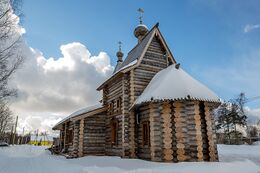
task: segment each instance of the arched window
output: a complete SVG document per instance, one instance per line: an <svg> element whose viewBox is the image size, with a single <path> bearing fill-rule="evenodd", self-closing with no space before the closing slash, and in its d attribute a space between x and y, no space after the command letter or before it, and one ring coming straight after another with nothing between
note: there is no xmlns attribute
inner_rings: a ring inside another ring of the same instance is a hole
<svg viewBox="0 0 260 173"><path fill-rule="evenodd" d="M113 145L117 145L118 137L118 121L114 119L112 119L111 122L111 144Z"/></svg>

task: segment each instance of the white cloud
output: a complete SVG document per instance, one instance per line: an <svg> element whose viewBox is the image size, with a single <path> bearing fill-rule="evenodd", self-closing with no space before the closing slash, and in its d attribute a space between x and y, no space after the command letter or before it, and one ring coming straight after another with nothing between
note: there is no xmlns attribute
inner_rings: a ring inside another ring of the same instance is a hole
<svg viewBox="0 0 260 173"><path fill-rule="evenodd" d="M260 28L260 24L257 24L253 25L247 24L244 28L244 32L247 33L253 31L251 30L259 29Z"/></svg>
<svg viewBox="0 0 260 173"><path fill-rule="evenodd" d="M254 109L248 108L250 107L245 107L246 113L248 117L248 122L251 123L256 124L259 120L260 122L260 108Z"/></svg>
<svg viewBox="0 0 260 173"><path fill-rule="evenodd" d="M41 52L32 48L24 48L23 54L27 57L22 67L15 75L11 82L13 87L18 89L18 98L14 99L11 107L15 114L19 115L20 123L20 129L24 128L30 131L35 130L34 128L50 130L54 124L63 117L78 109L95 104L101 99L101 93L97 92L96 89L112 72L113 68L110 64L110 58L105 52L101 52L96 56L92 56L88 49L80 43L75 42L60 46L60 49L63 56L59 58L45 58Z"/></svg>

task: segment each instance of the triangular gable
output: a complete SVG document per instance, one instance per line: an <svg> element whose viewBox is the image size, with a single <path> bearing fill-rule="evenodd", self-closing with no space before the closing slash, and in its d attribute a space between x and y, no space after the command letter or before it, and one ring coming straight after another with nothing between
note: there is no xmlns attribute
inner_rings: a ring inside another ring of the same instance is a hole
<svg viewBox="0 0 260 173"><path fill-rule="evenodd" d="M124 73L138 66L139 66L142 61L142 60L154 37L155 36L157 36L161 43L167 54L167 57L171 60L173 64L176 64L176 61L167 44L158 27L159 25L159 23L158 23L149 31L148 35L146 35L140 44L142 44L144 40L145 45L142 46L142 50L139 54L139 57L137 57L138 61L136 65L135 65L130 68L126 68L128 69L123 70Z"/></svg>
<svg viewBox="0 0 260 173"><path fill-rule="evenodd" d="M170 50L158 27L159 27L159 23L153 26L153 27L144 37L141 41L140 43L139 43L129 52L127 56L123 62L120 66L121 67L116 66L116 70L114 70L113 75L97 88L98 91L102 89L105 84L109 82L113 78L122 72L124 73L140 65L141 62L148 48L151 43L154 36L157 36L159 39L163 47L166 51L168 58L173 61L171 62L174 64L176 64L176 60L175 60L173 55ZM136 61L138 63L133 63Z"/></svg>

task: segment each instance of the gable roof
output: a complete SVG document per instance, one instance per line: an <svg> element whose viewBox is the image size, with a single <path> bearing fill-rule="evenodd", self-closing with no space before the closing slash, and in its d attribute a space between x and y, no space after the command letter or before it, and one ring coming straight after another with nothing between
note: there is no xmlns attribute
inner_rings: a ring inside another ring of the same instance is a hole
<svg viewBox="0 0 260 173"><path fill-rule="evenodd" d="M98 109L103 108L101 103L98 104L93 106L91 106L87 107L74 112L68 116L63 119L55 125L52 129L54 130L58 129L61 124L62 126L62 124L67 122L71 120L71 119L81 115L84 114L94 111Z"/></svg>
<svg viewBox="0 0 260 173"><path fill-rule="evenodd" d="M173 56L164 39L158 27L159 27L159 23L156 23L152 28L144 37L141 41L141 42L136 45L128 54L124 61L123 61L121 65L117 64L113 73L111 77L98 87L97 90L101 90L105 84L106 84L117 75L122 72L124 73L139 65L140 64L143 57L150 44L151 43L154 36L157 35L161 41L168 54L168 56L172 59L173 63L177 63L176 62Z"/></svg>
<svg viewBox="0 0 260 173"><path fill-rule="evenodd" d="M216 102L220 102L219 97L212 91L204 85L192 77L181 68L176 69L175 65L170 65L170 66L162 70L155 75L143 92L137 99L133 105L136 105L147 102L158 100L177 100L188 99L204 101Z"/></svg>
<svg viewBox="0 0 260 173"><path fill-rule="evenodd" d="M137 59L141 57L142 54L145 49L145 47L148 45L149 39L150 41L153 35L153 32L151 31L153 31L155 27L153 27L144 37L141 42L134 47L128 54L124 61L123 62L121 66L121 68L127 65Z"/></svg>

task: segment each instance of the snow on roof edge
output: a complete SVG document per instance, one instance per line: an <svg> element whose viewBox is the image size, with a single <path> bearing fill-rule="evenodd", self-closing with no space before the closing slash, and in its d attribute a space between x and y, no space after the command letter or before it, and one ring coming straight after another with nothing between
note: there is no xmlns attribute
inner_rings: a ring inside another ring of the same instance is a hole
<svg viewBox="0 0 260 173"><path fill-rule="evenodd" d="M83 108L74 112L60 121L55 125L54 124L53 129L63 123L72 118L85 113L95 110L102 107L102 104L101 103L91 106Z"/></svg>
<svg viewBox="0 0 260 173"><path fill-rule="evenodd" d="M98 88L99 88L103 85L113 77L118 74L118 73L123 71L124 70L133 66L136 64L137 64L138 60L137 59L133 61L127 65L121 68L110 76L110 77L101 84L100 84Z"/></svg>
<svg viewBox="0 0 260 173"><path fill-rule="evenodd" d="M146 100L139 103L136 103L136 102L131 106L129 110L131 110L133 107L138 106L142 104L151 103L149 102L154 102L169 101L174 101L189 100L203 101L215 103L220 103L222 102L220 98L219 101L215 100L206 99L192 98L184 97L186 98L171 99L168 98L158 99L151 98L151 100Z"/></svg>
<svg viewBox="0 0 260 173"><path fill-rule="evenodd" d="M186 99L191 100L196 100L214 102L220 103L221 99L212 91L203 84L191 76L186 72L180 68L178 69L173 65L172 65L158 72L152 79L141 95L138 97L131 108L137 105L148 102L158 100L156 101L169 100L182 100Z"/></svg>

